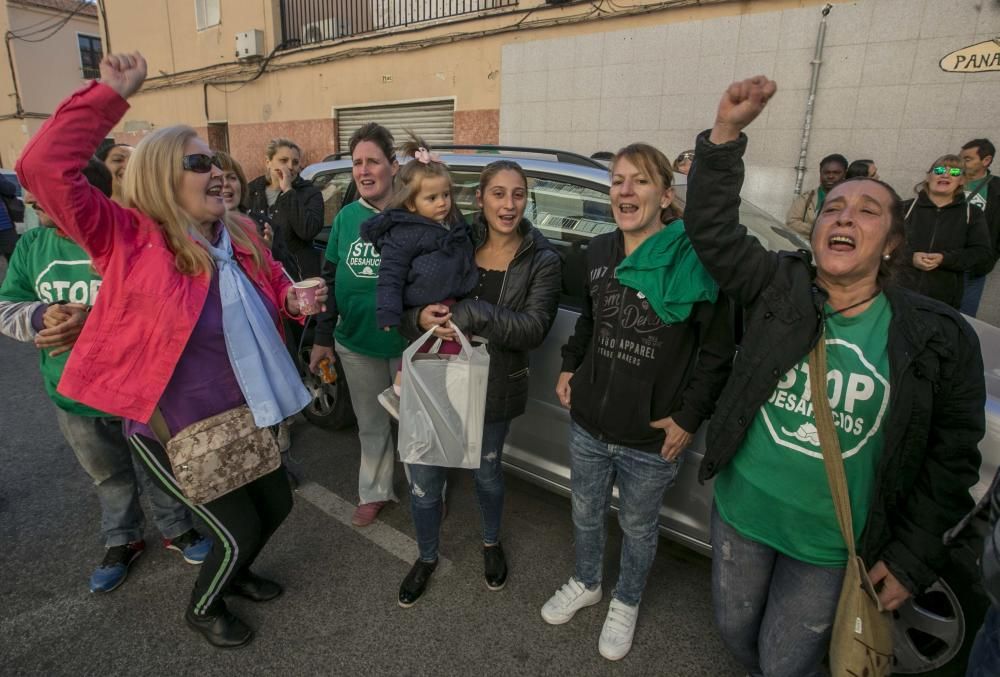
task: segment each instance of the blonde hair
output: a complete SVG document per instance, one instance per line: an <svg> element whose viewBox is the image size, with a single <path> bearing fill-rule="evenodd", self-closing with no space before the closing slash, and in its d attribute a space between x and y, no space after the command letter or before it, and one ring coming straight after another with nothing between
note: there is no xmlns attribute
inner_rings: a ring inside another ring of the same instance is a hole
<svg viewBox="0 0 1000 677"><path fill-rule="evenodd" d="M161 227L168 247L175 256L175 266L180 273L192 276L211 273L215 265L207 251L189 236L189 231L199 224L179 204L176 198L184 176L183 162L184 148L191 139L197 138L197 132L191 127L179 125L160 129L145 137L137 146L125 171L122 189L125 206L136 209L152 219ZM220 219L235 244L250 251L257 269L262 271L266 258L260 243L243 221L227 211Z"/></svg>
<svg viewBox="0 0 1000 677"><path fill-rule="evenodd" d="M615 166L622 159L628 160L652 180L657 183L659 188L665 190L673 187L674 181L673 169L670 160L658 149L648 144L639 142L631 144L620 149L614 156L609 165L609 173L613 179ZM682 217L682 211L673 199L668 206L660 210L660 219L662 223L668 223L674 219Z"/></svg>
<svg viewBox="0 0 1000 677"><path fill-rule="evenodd" d="M398 172L395 180L396 188L389 204L389 208L400 208L412 211L411 206L420 191L422 181L426 178L445 178L453 190L453 183L449 170L443 162L433 159L426 163L411 158ZM430 147L423 139L409 132L410 138L399 147L399 151L402 155L414 158L418 150L432 151ZM451 211L447 217L450 222L456 222L462 219L461 213L456 204L455 196L452 194Z"/></svg>
<svg viewBox="0 0 1000 677"><path fill-rule="evenodd" d="M964 163L960 156L953 154L945 154L936 159L928 169L926 174L930 174L935 166L944 166L950 168L959 168L964 170ZM926 178L914 187L915 193L925 192L929 192L929 186L927 178ZM964 173L958 176L959 180L952 197L954 198L961 191L963 191L965 182Z"/></svg>
<svg viewBox="0 0 1000 677"><path fill-rule="evenodd" d="M300 156L302 155L302 149L294 142L289 139L281 137L278 137L270 140L266 148L266 156L268 160L271 160L280 148L288 148L297 151Z"/></svg>

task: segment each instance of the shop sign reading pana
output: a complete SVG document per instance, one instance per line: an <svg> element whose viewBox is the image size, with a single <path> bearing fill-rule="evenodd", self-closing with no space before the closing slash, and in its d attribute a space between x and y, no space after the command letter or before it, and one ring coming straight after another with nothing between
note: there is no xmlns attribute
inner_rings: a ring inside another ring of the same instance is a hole
<svg viewBox="0 0 1000 677"><path fill-rule="evenodd" d="M1000 37L974 44L952 52L941 59L940 66L943 70L948 72L969 73L995 71L1000 71Z"/></svg>

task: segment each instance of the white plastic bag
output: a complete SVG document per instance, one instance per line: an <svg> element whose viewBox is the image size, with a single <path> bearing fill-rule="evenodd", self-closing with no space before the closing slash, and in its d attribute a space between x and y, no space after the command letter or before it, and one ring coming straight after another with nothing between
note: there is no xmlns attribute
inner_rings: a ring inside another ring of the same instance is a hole
<svg viewBox="0 0 1000 677"><path fill-rule="evenodd" d="M456 328L456 337L462 347L458 355L439 355L440 340L426 353L417 352L433 335L433 330L427 332L405 350L402 356L402 381L398 446L401 461L405 463L474 469L480 467L483 427L490 358L485 346L473 347L463 333Z"/></svg>

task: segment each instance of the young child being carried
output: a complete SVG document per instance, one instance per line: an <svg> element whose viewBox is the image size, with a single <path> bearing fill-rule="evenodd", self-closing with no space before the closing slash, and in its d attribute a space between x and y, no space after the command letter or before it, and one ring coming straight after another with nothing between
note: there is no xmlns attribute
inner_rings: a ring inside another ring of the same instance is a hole
<svg viewBox="0 0 1000 677"><path fill-rule="evenodd" d="M436 303L450 305L473 289L478 280L470 229L452 200L452 181L448 169L420 138L411 136L411 140L402 145L400 153L414 158L400 169L397 177L398 187L387 209L361 225L361 235L367 241L373 243L381 258L376 295L376 323L387 331L399 325L404 309ZM397 372L394 385L381 393L377 399L391 415L398 419L401 372ZM444 341L439 352L446 354L457 354L461 348L455 341ZM420 348L420 352L427 352L433 343L433 338Z"/></svg>

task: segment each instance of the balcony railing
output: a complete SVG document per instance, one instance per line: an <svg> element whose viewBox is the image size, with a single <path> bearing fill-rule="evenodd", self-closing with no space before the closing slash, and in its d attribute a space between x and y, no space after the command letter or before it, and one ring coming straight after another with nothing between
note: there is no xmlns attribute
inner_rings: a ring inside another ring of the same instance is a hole
<svg viewBox="0 0 1000 677"><path fill-rule="evenodd" d="M282 33L283 42L289 47L334 40L356 35L415 24L438 21L493 9L517 6L517 0L281 0L280 5Z"/></svg>

